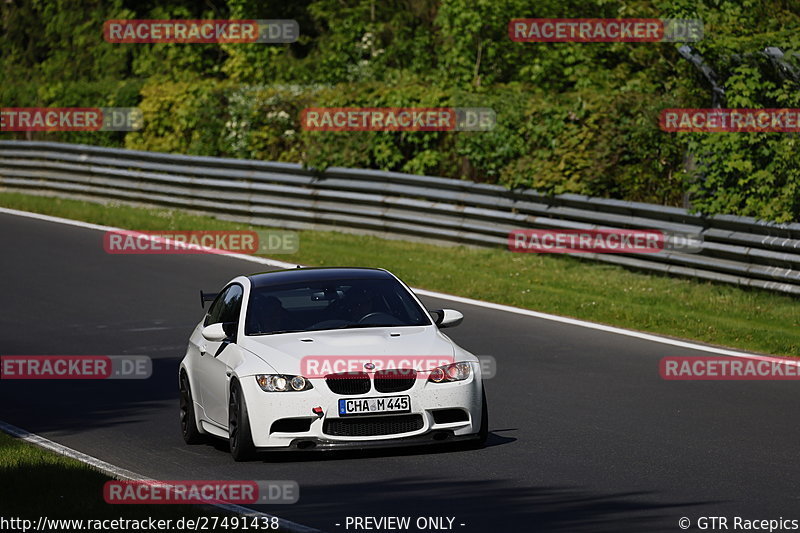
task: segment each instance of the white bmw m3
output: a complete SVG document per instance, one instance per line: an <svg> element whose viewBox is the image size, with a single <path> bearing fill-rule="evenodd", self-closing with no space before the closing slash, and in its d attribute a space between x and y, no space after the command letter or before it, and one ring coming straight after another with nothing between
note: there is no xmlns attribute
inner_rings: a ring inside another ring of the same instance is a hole
<svg viewBox="0 0 800 533"><path fill-rule="evenodd" d="M201 294L201 302L214 300L205 316L193 332L179 370L181 430L186 443L200 443L206 434L227 439L235 461L250 459L258 451L297 449L324 449L396 446L466 440L482 444L488 436L488 415L478 359L439 331L459 324L463 317L457 310L440 310L429 313L408 287L386 270L359 268L306 268L262 273L234 278L218 294Z"/></svg>

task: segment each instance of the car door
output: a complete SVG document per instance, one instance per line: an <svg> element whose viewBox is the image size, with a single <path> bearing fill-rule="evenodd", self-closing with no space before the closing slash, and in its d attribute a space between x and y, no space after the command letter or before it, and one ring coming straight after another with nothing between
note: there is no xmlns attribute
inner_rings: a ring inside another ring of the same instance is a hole
<svg viewBox="0 0 800 533"><path fill-rule="evenodd" d="M201 338L199 347L200 355L197 366L202 395L203 406L206 416L214 422L223 426L227 426L228 385L232 352L238 349L236 336L243 295L243 287L238 284L231 284L219 295L210 308L203 326L222 323L229 334L228 338L220 342L211 341Z"/></svg>

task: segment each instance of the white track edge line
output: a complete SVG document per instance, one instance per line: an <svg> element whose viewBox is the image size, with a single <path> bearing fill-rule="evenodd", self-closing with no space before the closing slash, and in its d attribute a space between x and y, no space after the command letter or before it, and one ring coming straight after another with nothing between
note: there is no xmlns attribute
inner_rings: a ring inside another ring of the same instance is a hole
<svg viewBox="0 0 800 533"><path fill-rule="evenodd" d="M510 306L412 287L415 293L434 298L537 318L640 339L672 346L732 357L757 360L766 360L791 366L800 366L800 359L749 353L669 338L656 335L597 323ZM25 217L101 231L134 231L52 216L0 207L0 213ZM220 252L219 255L285 269L296 268L303 265L242 254Z"/></svg>
<svg viewBox="0 0 800 533"><path fill-rule="evenodd" d="M157 481L114 465L63 445L3 421L0 421L0 431L26 442L55 453L78 461L88 465L113 478L126 481ZM201 505L208 505L236 514L249 517L256 517L273 518L273 515L254 510L240 505L218 503L198 504ZM277 517L279 519L281 528L290 533L317 533L321 531Z"/></svg>

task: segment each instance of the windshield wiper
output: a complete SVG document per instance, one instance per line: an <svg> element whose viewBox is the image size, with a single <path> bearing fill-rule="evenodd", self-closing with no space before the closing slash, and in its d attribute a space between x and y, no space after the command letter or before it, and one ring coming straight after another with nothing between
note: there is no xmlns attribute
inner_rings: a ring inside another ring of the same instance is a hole
<svg viewBox="0 0 800 533"><path fill-rule="evenodd" d="M305 330L300 329L297 329L293 330L281 330L262 333L256 334L261 336L266 335L282 334L287 333L293 333L307 331Z"/></svg>
<svg viewBox="0 0 800 533"><path fill-rule="evenodd" d="M404 325L392 324L351 324L349 325L342 326L336 329L350 329L361 328L382 327L401 327Z"/></svg>

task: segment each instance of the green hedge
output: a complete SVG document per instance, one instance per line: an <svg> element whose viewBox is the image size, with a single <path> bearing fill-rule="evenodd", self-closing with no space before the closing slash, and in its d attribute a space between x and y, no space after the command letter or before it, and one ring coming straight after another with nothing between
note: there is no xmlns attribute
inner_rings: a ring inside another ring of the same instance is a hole
<svg viewBox="0 0 800 533"><path fill-rule="evenodd" d="M481 92L428 87L418 81L390 86L381 83L341 84L332 87L244 86L225 81L197 80L190 82L149 81L142 89L139 107L144 111L145 129L127 135L125 142L127 148L191 154L209 154L260 160L299 161L315 169L336 166L379 169L477 180L515 187L532 187L552 193L571 192L671 204L680 202L683 186L680 171L685 148L677 136L665 134L653 128L661 106L670 104L669 100L654 101L646 94L630 92L622 96L599 96L588 90L549 97L534 88L515 84ZM496 111L498 124L489 132L316 132L302 130L299 113L306 107L401 107L490 107Z"/></svg>

